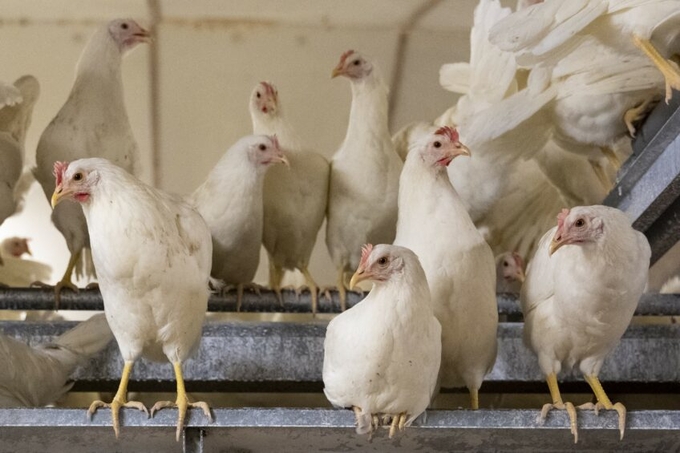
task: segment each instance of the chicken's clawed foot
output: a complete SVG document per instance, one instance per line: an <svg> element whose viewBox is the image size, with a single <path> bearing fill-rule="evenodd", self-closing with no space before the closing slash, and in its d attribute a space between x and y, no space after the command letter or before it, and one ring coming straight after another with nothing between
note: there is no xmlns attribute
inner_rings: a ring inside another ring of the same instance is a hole
<svg viewBox="0 0 680 453"><path fill-rule="evenodd" d="M35 281L30 284L29 287L50 288L54 288L55 298L55 310L59 310L60 306L61 293L62 289L67 288L71 290L76 293L79 293L79 288L74 284L69 279L59 281L55 286L39 281Z"/></svg>
<svg viewBox="0 0 680 453"><path fill-rule="evenodd" d="M618 413L619 419L618 427L620 432L620 440L622 440L624 436L625 430L626 414L626 410L625 406L621 403L616 403L607 408L604 404L600 402L594 403L590 402L578 406L578 409L587 410L594 410L595 414L599 416L599 411L603 409L606 410L614 410Z"/></svg>
<svg viewBox="0 0 680 453"><path fill-rule="evenodd" d="M393 437L397 430L402 431L404 430L407 418L407 414L404 412L397 415L392 416L392 422L390 426L389 432L389 436L390 440Z"/></svg>
<svg viewBox="0 0 680 453"><path fill-rule="evenodd" d="M566 410L568 414L570 421L570 428L571 432L574 437L574 443L577 443L578 439L577 417L576 410L574 406L571 402L559 402L555 403L546 403L542 408L541 413L539 419L539 423L543 424L547 417L549 411L554 409L561 410Z"/></svg>
<svg viewBox="0 0 680 453"><path fill-rule="evenodd" d="M143 412L149 417L149 412L142 402L135 401L128 401L114 397L113 401L110 403L106 403L100 400L92 402L87 412L89 421L91 420L94 413L96 412L98 408L105 407L110 408L111 412L113 427L116 438L118 438L120 429L119 416L120 407L129 407L137 409Z"/></svg>
<svg viewBox="0 0 680 453"><path fill-rule="evenodd" d="M646 116L652 106L656 103L653 97L645 100L638 105L631 108L624 113L624 121L629 133L632 138L635 138L636 134L636 128L634 123L638 122Z"/></svg>
<svg viewBox="0 0 680 453"><path fill-rule="evenodd" d="M166 401L160 401L154 404L150 412L152 418L156 412L164 408L174 407L178 407L178 417L176 435L176 440L179 441L183 429L187 411L189 407L193 407L200 408L208 419L212 422L213 420L210 408L206 402L198 402L190 403L186 397L178 395L176 402Z"/></svg>

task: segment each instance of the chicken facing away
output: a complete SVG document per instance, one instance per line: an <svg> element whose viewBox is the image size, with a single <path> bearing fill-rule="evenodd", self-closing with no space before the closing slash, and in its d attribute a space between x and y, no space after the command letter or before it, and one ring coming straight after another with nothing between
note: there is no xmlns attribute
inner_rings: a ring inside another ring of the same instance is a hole
<svg viewBox="0 0 680 453"><path fill-rule="evenodd" d="M0 335L0 359L4 365L0 368L0 407L38 407L47 405L55 402L70 390L74 383L69 380L76 367L105 348L113 338L104 314L97 314L58 337L52 342L31 347L4 335Z"/></svg>
<svg viewBox="0 0 680 453"><path fill-rule="evenodd" d="M316 314L318 293L317 286L308 268L312 251L316 242L317 235L325 217L328 198L329 163L321 154L301 148L299 140L283 113L276 87L270 83L260 82L253 90L250 100L250 111L254 134L275 135L289 163L289 167L274 166L268 170L265 177L263 197L264 201L262 242L268 254L269 264L269 285L276 293L281 303L281 283L285 270L299 269L304 276L311 293L312 305L312 313Z"/></svg>
<svg viewBox="0 0 680 453"><path fill-rule="evenodd" d="M143 403L127 400L127 386L134 362L142 355L156 361L169 360L173 365L177 382L177 402L161 401L152 406L151 413L166 407L178 406L177 439L179 439L188 407L200 407L211 418L209 407L205 402L189 403L185 390L181 364L196 351L200 342L209 293L208 284L210 274L212 247L210 231L198 212L183 200L148 186L121 168L103 158L89 158L67 163L55 162L56 188L51 200L53 207L65 199L81 203L86 220L107 320L119 346L124 366L119 388L111 403L94 401L87 412L91 416L99 407L111 407L115 435L119 432L119 408L132 407L148 412Z"/></svg>
<svg viewBox="0 0 680 453"><path fill-rule="evenodd" d="M496 358L498 313L495 286L495 264L492 251L470 218L460 197L449 180L446 168L457 155L470 155L470 151L460 142L457 131L450 127L442 127L431 133L414 147L408 155L401 177L399 192L399 217L395 244L411 249L417 254L427 277L435 314L442 327L442 356L440 374L440 385L445 388L466 386L470 392L472 409L478 409L478 391L486 374L491 371Z"/></svg>
<svg viewBox="0 0 680 453"><path fill-rule="evenodd" d="M0 244L0 263L5 262L0 267L0 286L4 284L11 287L29 287L31 283L37 280L48 280L51 276L52 268L48 265L37 261L21 258L25 254L32 255L28 243L29 238L11 237L3 240Z"/></svg>
<svg viewBox="0 0 680 453"><path fill-rule="evenodd" d="M326 244L338 274L338 288L342 310L346 309L346 295L347 279L352 269L357 268L360 258L361 246L366 243L392 243L396 232L398 183L403 164L393 145L388 127L388 88L383 81L376 64L358 52L350 50L342 55L331 76L345 76L351 81L352 102L347 131L344 141L332 158L331 163L326 236Z"/></svg>
<svg viewBox="0 0 680 453"><path fill-rule="evenodd" d="M512 293L519 294L522 284L525 279L524 262L521 256L516 252L506 252L496 257L496 293Z"/></svg>
<svg viewBox="0 0 680 453"><path fill-rule="evenodd" d="M212 277L222 281L226 285L236 285L238 294L237 305L240 309L244 285L251 283L258 266L263 227L263 184L266 171L272 164L279 163L288 164L288 160L284 155L275 136L259 135L251 135L242 138L229 148L210 173L205 182L194 191L187 199L206 221L212 236Z"/></svg>
<svg viewBox="0 0 680 453"><path fill-rule="evenodd" d="M435 391L441 356L441 327L433 313L427 281L417 256L407 248L384 244L363 246L361 261L351 280L350 286L362 280L372 280L373 288L364 300L336 317L328 324L324 345L323 379L325 395L335 407L350 408L355 412L358 434L370 434L384 421L391 419L389 437L393 436L397 428L403 429L427 408Z"/></svg>
<svg viewBox="0 0 680 453"><path fill-rule="evenodd" d="M24 172L25 142L26 133L31 121L33 108L39 96L40 90L39 83L33 76L25 75L16 80L13 85L0 84L0 225L9 217L21 210L23 198L33 181L32 175L28 171Z"/></svg>
<svg viewBox="0 0 680 453"><path fill-rule="evenodd" d="M134 174L138 172L139 154L124 104L121 64L123 57L139 44L150 41L150 34L131 19L116 19L99 28L89 40L77 64L75 80L68 99L42 134L37 147L35 175L49 200L56 186L52 172L55 161L71 161L81 158L102 157ZM72 274L94 276L89 256L90 242L86 222L80 205L65 202L52 212L52 221L65 238L71 256L63 278L55 287L56 308L58 308L61 289L65 287L77 291L77 287L72 282Z"/></svg>
<svg viewBox="0 0 680 453"><path fill-rule="evenodd" d="M528 268L526 279L521 291L521 304L524 317L524 339L529 348L537 354L540 368L546 376L553 403L544 405L541 415L544 420L551 409L568 410L575 442L578 438L575 407L572 403L563 401L558 388L557 376L563 367L569 369L578 366L597 398L597 404L587 403L579 407L618 411L621 439L624 433L626 409L621 403L612 404L597 378L606 355L616 346L631 320L647 281L651 251L646 237L631 227L631 223L624 213L614 208L596 205L575 207L559 214L557 226L545 233Z"/></svg>

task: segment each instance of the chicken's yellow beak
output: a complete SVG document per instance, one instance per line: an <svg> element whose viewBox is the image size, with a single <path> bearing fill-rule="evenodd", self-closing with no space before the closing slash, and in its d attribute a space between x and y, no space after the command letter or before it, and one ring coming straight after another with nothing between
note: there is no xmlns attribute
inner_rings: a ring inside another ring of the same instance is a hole
<svg viewBox="0 0 680 453"><path fill-rule="evenodd" d="M565 242L560 240L555 240L554 237L550 244L549 249L549 255L553 255L558 249L564 245L565 245Z"/></svg>
<svg viewBox="0 0 680 453"><path fill-rule="evenodd" d="M354 288L358 283L367 279L370 277L370 274L366 273L364 268L363 267L359 267L356 272L355 272L351 278L349 285L350 290Z"/></svg>
<svg viewBox="0 0 680 453"><path fill-rule="evenodd" d="M58 204L65 198L63 197L70 195L71 192L69 190L65 190L62 185L58 185L55 189L55 190L51 198L51 206L53 210L56 206Z"/></svg>
<svg viewBox="0 0 680 453"><path fill-rule="evenodd" d="M290 167L290 165L289 160L283 155L278 158L280 163L284 164L285 166Z"/></svg>
<svg viewBox="0 0 680 453"><path fill-rule="evenodd" d="M522 269L519 269L518 273L517 271L517 279L520 283L524 283L526 277L525 273Z"/></svg>
<svg viewBox="0 0 680 453"><path fill-rule="evenodd" d="M459 146L457 148L458 151L457 151L456 155L463 155L469 157L471 157L471 152L469 148L463 144L459 142Z"/></svg>
<svg viewBox="0 0 680 453"><path fill-rule="evenodd" d="M344 74L343 66L339 65L333 69L331 76L331 78L334 78L343 74Z"/></svg>

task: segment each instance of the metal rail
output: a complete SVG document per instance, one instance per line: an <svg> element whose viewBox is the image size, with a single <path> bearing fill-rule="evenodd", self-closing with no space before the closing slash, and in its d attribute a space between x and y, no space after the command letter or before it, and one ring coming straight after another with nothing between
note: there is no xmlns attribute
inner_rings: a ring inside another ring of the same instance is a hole
<svg viewBox="0 0 680 453"><path fill-rule="evenodd" d="M197 355L185 363L184 370L188 390L205 392L214 391L299 392L322 391L323 344L327 322L320 320L296 323L272 322L223 322L205 325L202 339ZM605 361L600 377L610 391L662 392L680 392L680 324L668 325L632 325ZM485 381L482 390L488 392L546 391L544 377L539 368L535 355L523 345L521 323L500 323L498 333L499 349L495 366ZM73 376L77 390L108 391L115 390L122 371L122 362L116 345L113 341L106 350L77 370ZM135 364L129 389L141 391L175 391L173 369L166 363L158 363L141 359ZM0 323L0 330L5 334L32 345L48 342L75 324L74 322L57 322L53 323L8 321ZM579 373L572 372L561 375L560 380L565 383L563 391L572 391L576 388L588 392L587 387Z"/></svg>
<svg viewBox="0 0 680 453"><path fill-rule="evenodd" d="M605 199L603 204L621 209L631 217L634 227L646 235L652 248L652 265L680 239L680 97L677 91L668 105L661 101L645 121L633 143L633 154L629 157L620 170L615 187Z"/></svg>
<svg viewBox="0 0 680 453"><path fill-rule="evenodd" d="M261 290L260 295L250 292L244 293L241 312L250 313L311 313L311 301L309 292L304 292L297 296L293 290L282 290L284 305L280 304L274 292L270 290ZM52 289L18 288L0 289L0 310L54 310L54 293ZM651 293L643 294L635 315L653 316L680 316L680 294L662 294ZM78 294L66 289L61 293L60 310L78 310L101 311L105 308L99 290L81 290ZM212 295L209 300L208 312L236 312L236 291L229 291L224 296ZM521 316L517 295L502 293L497 298L500 315ZM319 301L318 313L341 313L337 291L330 292L331 300L322 295ZM355 292L348 292L348 307L354 306L362 300L363 296Z"/></svg>
<svg viewBox="0 0 680 453"><path fill-rule="evenodd" d="M569 422L565 411L552 411L543 425L537 421L539 410L479 410L429 411L393 439L388 439L386 430L381 429L371 439L355 434L353 415L350 411L329 409L244 408L240 409L213 409L214 422L208 422L199 410L190 409L182 442L175 442L176 410L162 410L152 420L134 409L123 409L121 416L121 435L117 441L114 437L109 410L100 409L89 422L83 409L0 409L0 451L71 453L99 451L228 452L282 452L345 451L398 452L425 451L429 452L498 451L500 445L504 451L548 452L553 451L590 451L667 452L680 450L680 411L632 411L628 413L626 432L623 440L619 440L616 414L611 411L602 411L598 417L591 411L578 411L579 443L575 445L568 428Z"/></svg>

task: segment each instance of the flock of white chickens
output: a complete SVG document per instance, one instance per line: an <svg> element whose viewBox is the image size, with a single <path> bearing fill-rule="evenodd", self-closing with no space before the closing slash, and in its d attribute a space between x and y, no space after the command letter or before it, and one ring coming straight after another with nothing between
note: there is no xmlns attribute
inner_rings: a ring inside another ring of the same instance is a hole
<svg viewBox="0 0 680 453"><path fill-rule="evenodd" d="M673 58L680 29L665 25L680 13L678 0L551 0L521 3L515 13L495 0L480 0L473 21L470 62L446 65L440 70L442 87L462 94L457 104L433 121L409 125L391 137L387 122L388 89L374 61L357 51L345 51L332 73L351 82L352 102L346 138L330 162L303 146L283 114L276 87L263 81L252 90L250 105L254 134L236 141L193 194L183 197L164 193L137 180L139 155L124 106L121 65L124 54L151 36L133 20L113 20L94 33L80 58L71 95L39 139L34 174L54 208L52 219L67 243L72 257L55 294L70 286L73 272L96 273L108 323L125 363L119 389L111 402L95 401L87 412L110 406L117 436L121 406L148 411L142 403L127 400L127 385L135 360L142 356L172 362L177 382L177 401L156 403L149 411L178 407L178 439L189 407L198 407L211 416L206 402L190 402L183 385L182 364L198 348L210 290L237 287L239 304L245 287L253 282L262 243L268 252L270 287L280 296L284 271L300 269L312 294L312 312L317 310L319 290L308 264L318 231L327 219L326 244L338 272L337 288L344 311L347 290L364 279L374 284L364 301L335 317L328 325L323 368L324 391L331 404L355 411L358 433L369 433L386 424L391 437L425 411L441 387L468 387L473 410L478 408L478 391L496 359L498 314L495 291L521 292L526 344L536 353L553 401L542 408L543 419L551 409L568 411L576 440L576 407L562 399L556 379L561 370L578 366L598 400L580 407L617 410L623 437L626 408L609 400L597 378L604 359L626 329L647 281L650 246L620 210L597 205L609 190L637 123L656 102L671 97L671 88L680 88L680 72ZM26 75L11 85L0 86L4 106L0 111L0 223L16 211L31 175L22 172L25 134L39 90L37 80ZM88 349L72 345L76 331L59 338L55 344L82 355L94 354L112 335L99 317L77 328L87 332ZM47 403L30 388L12 393L12 386L0 381L0 400L27 406ZM1 340L0 354L11 354L10 340ZM101 342L91 340L92 331L101 331Z"/></svg>

